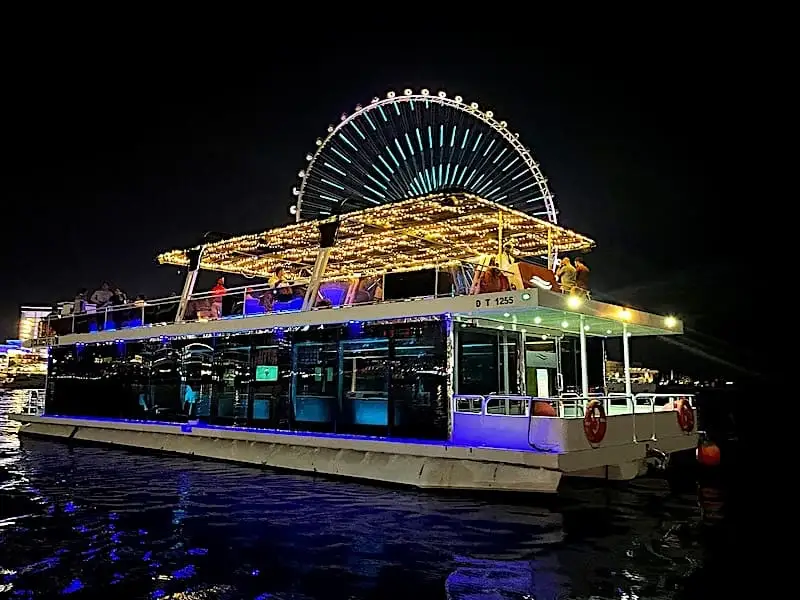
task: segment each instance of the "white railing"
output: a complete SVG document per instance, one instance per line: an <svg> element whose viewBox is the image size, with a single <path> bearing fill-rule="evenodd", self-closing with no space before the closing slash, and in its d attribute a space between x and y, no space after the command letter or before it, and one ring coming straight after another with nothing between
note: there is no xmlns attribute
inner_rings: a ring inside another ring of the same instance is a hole
<svg viewBox="0 0 800 600"><path fill-rule="evenodd" d="M83 303L83 311L48 316L38 335L44 339L74 333L86 333L183 322L252 317L275 312L297 312L304 309L309 310L321 310L346 306L359 306L387 302L404 302L441 297L468 295L481 292L475 280L487 267L472 263L455 261L435 267L434 286L431 293L385 301L382 297L386 278L380 277L327 281L322 283L316 297L309 303L304 302L310 278L304 277L276 286L265 283L228 288L220 295L211 290L193 293L189 296L183 319L177 320L181 300L180 296L135 301L120 305L98 308L89 303ZM446 276L451 283L448 291L440 292L440 280ZM513 281L513 272L501 271L509 281Z"/></svg>
<svg viewBox="0 0 800 600"><path fill-rule="evenodd" d="M518 395L489 394L484 396L478 395L454 395L453 413L479 415L485 417L528 417L529 429L533 418L584 419L588 404L593 401L601 402L607 418L627 415L631 416L632 438L635 443L640 441L637 431L637 421L648 415L651 420L650 437L646 438L655 441L656 415L661 412L677 411L679 399L687 400L692 408L695 408L694 396L690 394L662 394L644 393L631 396L620 394L580 396L576 394L566 394L560 397L546 398ZM536 415L535 403L541 403L550 406L554 414L548 415L542 411Z"/></svg>
<svg viewBox="0 0 800 600"><path fill-rule="evenodd" d="M24 414L29 415L40 416L44 414L45 410L46 389L29 389L27 393L26 403L24 409Z"/></svg>

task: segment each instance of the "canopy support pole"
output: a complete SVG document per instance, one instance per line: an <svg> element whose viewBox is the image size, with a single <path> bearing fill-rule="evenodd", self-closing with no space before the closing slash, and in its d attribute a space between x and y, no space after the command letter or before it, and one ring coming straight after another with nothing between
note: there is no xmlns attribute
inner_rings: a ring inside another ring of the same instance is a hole
<svg viewBox="0 0 800 600"><path fill-rule="evenodd" d="M630 367L630 361L629 338L627 323L623 321L622 325L623 345L623 361L624 371L625 393L628 398L632 398L632 389Z"/></svg>
<svg viewBox="0 0 800 600"><path fill-rule="evenodd" d="M183 321L188 307L188 303L191 298L200 268L200 264L205 245L201 245L199 249L190 250L187 254L189 255L189 263L187 271L187 275L184 284L175 318L176 323Z"/></svg>
<svg viewBox="0 0 800 600"><path fill-rule="evenodd" d="M318 294L323 275L327 266L332 247L324 247L319 249L315 262L309 283L306 290L302 307L303 311L313 308Z"/></svg>

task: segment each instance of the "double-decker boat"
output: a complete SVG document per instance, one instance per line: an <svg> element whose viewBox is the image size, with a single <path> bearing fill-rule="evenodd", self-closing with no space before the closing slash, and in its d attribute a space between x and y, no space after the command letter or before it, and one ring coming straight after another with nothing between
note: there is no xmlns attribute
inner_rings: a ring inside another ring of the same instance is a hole
<svg viewBox="0 0 800 600"><path fill-rule="evenodd" d="M308 472L432 488L555 492L563 476L630 480L645 471L648 460L697 447L692 397L631 393L630 346L635 337L682 334L679 320L590 299L586 293L562 293L552 268L556 256L591 249L593 240L554 224L466 193L436 194L163 253L158 262L187 268L182 295L49 319L50 362L44 415L18 415L23 433L165 451ZM625 393L604 393L605 344L620 344L625 374ZM199 271L250 277L252 285L196 293L194 288Z"/></svg>

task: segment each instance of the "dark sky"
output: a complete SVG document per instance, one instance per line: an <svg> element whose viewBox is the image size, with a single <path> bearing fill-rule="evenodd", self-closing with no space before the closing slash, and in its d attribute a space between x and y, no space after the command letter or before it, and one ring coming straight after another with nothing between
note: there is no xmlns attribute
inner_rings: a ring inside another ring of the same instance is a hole
<svg viewBox="0 0 800 600"><path fill-rule="evenodd" d="M4 182L2 263L7 276L0 304L0 337L14 335L18 304L69 299L78 287L94 288L102 279L111 279L132 294L161 295L181 287L174 268L156 266L153 259L160 250L196 244L204 231L246 232L284 224L296 176L314 142L341 113L391 89L443 89L494 111L532 149L554 191L562 223L596 239L599 247L588 257L597 294L649 310L680 315L691 331L680 344L751 369L754 365L735 328L745 309L739 287L742 265L752 268L752 249L731 244L743 210L735 208L744 173L728 172L737 151L729 101L736 88L736 59L684 36L679 47L652 41L594 43L585 48L565 43L559 51L549 45L442 34L424 43L386 44L381 33L314 40L288 51L283 40L263 40L249 48L171 44L167 49L144 43L65 44L12 67L5 75L7 174ZM705 369L715 363L668 343L640 345L639 360Z"/></svg>

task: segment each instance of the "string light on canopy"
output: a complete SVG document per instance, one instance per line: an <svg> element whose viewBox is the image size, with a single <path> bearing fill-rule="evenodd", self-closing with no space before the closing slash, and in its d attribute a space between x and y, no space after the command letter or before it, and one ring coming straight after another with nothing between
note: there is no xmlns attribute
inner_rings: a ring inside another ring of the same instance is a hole
<svg viewBox="0 0 800 600"><path fill-rule="evenodd" d="M523 256L547 256L549 251L567 252L588 249L595 243L585 236L520 211L466 193L440 193L351 212L327 219L300 222L284 227L207 244L202 252L201 269L267 277L277 266L292 265L294 270L313 267L320 248L320 224L340 219L336 244L332 249L325 273L327 280L443 267L497 253L499 234L514 240L516 252ZM158 257L159 263L186 266L189 261L190 249L165 252Z"/></svg>

